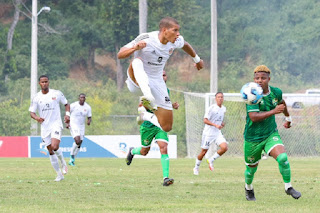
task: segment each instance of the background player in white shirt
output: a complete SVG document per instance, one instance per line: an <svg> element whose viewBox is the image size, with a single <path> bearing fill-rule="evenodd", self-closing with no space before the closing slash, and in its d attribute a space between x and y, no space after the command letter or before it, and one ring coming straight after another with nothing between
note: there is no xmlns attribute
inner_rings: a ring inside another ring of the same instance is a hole
<svg viewBox="0 0 320 213"><path fill-rule="evenodd" d="M66 115L64 117L65 122L68 123L70 118L70 106L67 101L67 100L61 91L52 89L49 89L49 79L47 75L43 75L39 77L39 84L42 90L36 94L33 98L29 109L31 117L41 124L41 135L42 141L49 151L51 163L57 174L55 181L60 181L64 179L63 174L67 174L67 166L63 156L62 152L59 148L63 126L61 118L60 107L60 103L65 106ZM62 173L59 165L58 159L60 160L62 168ZM36 111L38 111L39 116L37 116Z"/></svg>
<svg viewBox="0 0 320 213"><path fill-rule="evenodd" d="M199 70L203 68L203 62L193 49L191 45L187 42L184 39L179 33L180 27L177 21L173 18L169 17L164 17L159 24L159 31L141 34L137 38L121 48L118 54L118 59L125 59L134 53L134 58L129 67L127 72L128 78L126 82L128 89L132 92L136 92L141 90L144 96L141 99L142 103L147 109L155 111L155 115L149 112L141 111L138 113L143 113L143 120L149 121L167 132L172 129L173 118L172 105L168 93L166 85L162 77L163 72L166 62L176 48L181 48L192 57L195 63L195 67Z"/></svg>
<svg viewBox="0 0 320 213"><path fill-rule="evenodd" d="M70 125L67 125L67 128L69 128L71 134L75 141L73 144L70 154L70 158L69 165L74 166L75 164L75 158L79 151L85 134L85 120L87 116L87 123L88 127L92 121L91 117L92 117L91 107L85 102L86 98L85 94L81 93L79 96L79 101L73 102L70 106L70 111L71 115L70 120Z"/></svg>
<svg viewBox="0 0 320 213"><path fill-rule="evenodd" d="M221 130L225 125L223 121L225 112L226 112L226 107L223 106L224 97L222 92L218 92L215 96L216 104L211 105L207 111L204 117L205 126L203 131L201 147L202 149L196 160L195 166L193 170L195 175L199 175L199 167L203 158L207 152L210 146L213 142L221 148L210 158L207 161L209 165L209 168L212 172L214 169L213 162L222 155L228 150L228 144L225 139L221 132Z"/></svg>

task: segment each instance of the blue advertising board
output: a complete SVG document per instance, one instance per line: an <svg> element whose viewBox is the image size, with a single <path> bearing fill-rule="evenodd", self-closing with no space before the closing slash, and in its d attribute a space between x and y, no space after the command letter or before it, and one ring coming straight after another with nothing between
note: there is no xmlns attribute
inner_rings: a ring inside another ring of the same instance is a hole
<svg viewBox="0 0 320 213"><path fill-rule="evenodd" d="M78 155L77 153L77 158L80 157L100 157L117 158L117 156L112 153L96 143L86 137L85 136L81 146ZM48 152L47 148L43 145L41 137L35 137L31 136L30 139L30 157L44 157L48 156ZM61 139L60 145L60 149L63 151L63 155L65 158L70 157L70 153L74 139L70 136L63 136Z"/></svg>

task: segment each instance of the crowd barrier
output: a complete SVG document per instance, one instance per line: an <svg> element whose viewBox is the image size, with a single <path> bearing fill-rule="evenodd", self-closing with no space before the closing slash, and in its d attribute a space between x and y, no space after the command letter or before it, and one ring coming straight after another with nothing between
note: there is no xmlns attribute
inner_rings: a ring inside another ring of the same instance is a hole
<svg viewBox="0 0 320 213"><path fill-rule="evenodd" d="M136 147L141 146L140 135L100 135L102 136L93 135L91 136L85 136L77 157L95 157L118 158L125 158L130 147ZM37 136L23 136L15 137L0 137L0 157L16 157L35 158L48 157L48 151L42 142L41 137ZM70 157L70 151L74 141L71 136L62 136L60 144L60 148L63 152L64 157ZM168 153L171 158L177 158L177 139L176 135L169 135ZM143 157L146 158L159 158L161 157L158 145L153 141L149 152L147 156L135 156L135 158Z"/></svg>

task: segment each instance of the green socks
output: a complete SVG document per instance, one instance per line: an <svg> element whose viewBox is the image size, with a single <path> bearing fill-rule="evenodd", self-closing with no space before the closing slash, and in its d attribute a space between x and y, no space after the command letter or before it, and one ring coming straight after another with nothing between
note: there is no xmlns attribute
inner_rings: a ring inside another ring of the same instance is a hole
<svg viewBox="0 0 320 213"><path fill-rule="evenodd" d="M291 179L291 174L290 165L288 161L287 155L286 153L282 153L278 155L277 159L276 159L279 165L279 170L283 178L284 183L290 183Z"/></svg>
<svg viewBox="0 0 320 213"><path fill-rule="evenodd" d="M161 161L163 172L163 178L169 177L169 158L168 154L162 154L161 157Z"/></svg>
<svg viewBox="0 0 320 213"><path fill-rule="evenodd" d="M132 154L135 155L141 155L140 152L142 148L143 147L136 147L138 148L134 148L132 151Z"/></svg>
<svg viewBox="0 0 320 213"><path fill-rule="evenodd" d="M253 178L254 178L254 174L257 170L257 167L250 167L246 165L246 169L244 174L245 176L245 183L249 185L252 184Z"/></svg>

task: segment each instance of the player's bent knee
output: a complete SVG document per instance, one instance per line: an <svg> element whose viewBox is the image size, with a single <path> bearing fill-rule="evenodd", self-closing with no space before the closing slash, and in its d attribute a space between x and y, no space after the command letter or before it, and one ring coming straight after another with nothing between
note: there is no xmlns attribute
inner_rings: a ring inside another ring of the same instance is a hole
<svg viewBox="0 0 320 213"><path fill-rule="evenodd" d="M278 155L277 159L276 159L279 164L283 165L287 165L288 163L288 158L286 153L282 153Z"/></svg>
<svg viewBox="0 0 320 213"><path fill-rule="evenodd" d="M168 124L161 126L164 131L167 132L171 131L172 129L172 125Z"/></svg>

